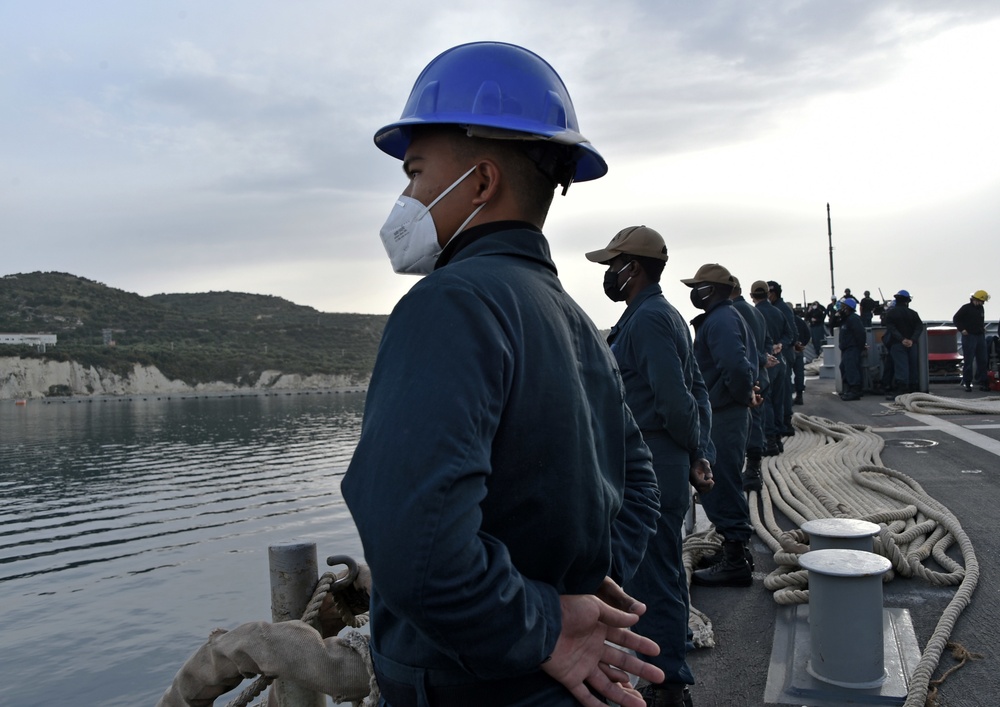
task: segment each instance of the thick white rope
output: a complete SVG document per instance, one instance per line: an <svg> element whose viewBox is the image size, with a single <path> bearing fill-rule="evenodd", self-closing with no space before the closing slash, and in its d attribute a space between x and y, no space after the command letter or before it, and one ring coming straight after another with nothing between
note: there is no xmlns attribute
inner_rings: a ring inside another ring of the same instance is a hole
<svg viewBox="0 0 1000 707"><path fill-rule="evenodd" d="M897 574L920 578L937 586L958 586L956 593L943 613L912 675L905 707L924 707L928 692L928 686L959 615L968 604L979 578L979 566L972 544L956 517L905 474L882 466L880 456L885 442L867 426L851 425L796 413L792 419L797 434L784 440L785 450L779 456L766 457L762 465L763 491L750 494L751 519L757 535L770 548L779 567L764 579L764 587L774 592L775 602L787 605L808 602L807 572L799 567L798 557L808 549L808 537L800 530L785 531L776 520L776 509L798 527L808 520L823 518L855 518L877 523L882 527L874 542L874 551L890 559L893 569L883 577L888 582ZM695 565L700 556L720 547L719 537L703 533L691 537L685 544L685 567ZM900 405L925 404L923 393L897 397ZM962 564L945 553L956 542L962 554ZM933 570L923 563L931 557L944 571Z"/></svg>
<svg viewBox="0 0 1000 707"><path fill-rule="evenodd" d="M966 414L979 414L1000 415L1000 396L991 396L963 399L949 398L922 393L911 393L897 396L894 401L896 405L907 411L933 415Z"/></svg>
<svg viewBox="0 0 1000 707"><path fill-rule="evenodd" d="M711 527L709 530L689 535L685 538L683 546L683 563L689 587L692 575L699 561L704 556L721 550L722 537ZM710 618L692 605L690 605L688 623L692 633L692 643L697 648L710 648L715 646L713 625Z"/></svg>

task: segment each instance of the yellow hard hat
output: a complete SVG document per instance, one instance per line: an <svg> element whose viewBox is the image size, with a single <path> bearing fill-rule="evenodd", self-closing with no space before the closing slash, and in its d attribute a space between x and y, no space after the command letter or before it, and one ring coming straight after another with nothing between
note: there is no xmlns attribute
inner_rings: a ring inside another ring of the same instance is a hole
<svg viewBox="0 0 1000 707"><path fill-rule="evenodd" d="M971 297L980 301L985 302L989 301L990 295L984 290L980 289L972 293Z"/></svg>

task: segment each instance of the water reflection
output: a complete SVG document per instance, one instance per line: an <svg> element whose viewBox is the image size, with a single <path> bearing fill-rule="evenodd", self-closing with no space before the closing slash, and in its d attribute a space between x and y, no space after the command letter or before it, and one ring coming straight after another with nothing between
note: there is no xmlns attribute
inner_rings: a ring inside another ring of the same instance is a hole
<svg viewBox="0 0 1000 707"><path fill-rule="evenodd" d="M360 544L338 488L360 432L363 395L350 394L49 404L33 401L24 407L0 400L0 591L5 601L0 616L0 704L18 707L67 704L128 705L153 704L182 662L216 626L230 627L249 620L268 618L267 545L288 542L317 542L320 556L345 552L361 559Z"/></svg>

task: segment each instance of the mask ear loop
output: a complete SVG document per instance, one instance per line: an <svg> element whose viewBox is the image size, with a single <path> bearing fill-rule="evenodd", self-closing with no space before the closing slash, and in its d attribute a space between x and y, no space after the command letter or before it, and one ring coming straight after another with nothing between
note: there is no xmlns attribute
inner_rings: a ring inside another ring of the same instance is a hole
<svg viewBox="0 0 1000 707"><path fill-rule="evenodd" d="M421 218L427 213L440 201L460 184L470 175L475 171L478 166L477 164L471 168L454 182L429 204L425 208L423 213L417 218Z"/></svg>
<svg viewBox="0 0 1000 707"><path fill-rule="evenodd" d="M470 215L460 226L455 233L449 240L449 241L462 232L465 228L486 205L488 203L484 201L484 203L477 207Z"/></svg>
<svg viewBox="0 0 1000 707"><path fill-rule="evenodd" d="M625 283L619 288L619 292L622 292L629 283L633 277L629 276ZM617 274L619 275L631 266L631 264L635 261L631 261L624 266L624 267L619 270Z"/></svg>
<svg viewBox="0 0 1000 707"><path fill-rule="evenodd" d="M458 228L454 234L449 238L449 242L462 232L466 227L489 202L485 202L476 207L473 211ZM459 184L463 181L477 169L478 165L475 165L450 187L437 198L431 205L435 203Z"/></svg>

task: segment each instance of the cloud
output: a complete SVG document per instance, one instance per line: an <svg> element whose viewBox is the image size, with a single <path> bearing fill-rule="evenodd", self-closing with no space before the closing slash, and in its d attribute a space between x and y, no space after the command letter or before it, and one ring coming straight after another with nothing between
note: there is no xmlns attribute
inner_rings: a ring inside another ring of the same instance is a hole
<svg viewBox="0 0 1000 707"><path fill-rule="evenodd" d="M593 140L628 158L653 152L664 155L732 144L776 127L778 119L805 107L816 97L879 87L900 71L914 38L926 39L955 26L997 17L1000 11L983 2L935 3L879 3L863 2L813 3L763 2L671 3L634 14L626 24L609 30L603 45L589 57L583 99L601 107L582 118ZM599 87L601 96L589 95Z"/></svg>
<svg viewBox="0 0 1000 707"><path fill-rule="evenodd" d="M859 273L886 273L885 256L855 257L890 226L913 237L928 238L921 226L958 207L965 239L984 239L1000 162L991 136L1000 111L990 86L998 52L1000 6L986 0L862 2L713 1L693 3L516 0L492 5L422 8L391 1L372 9L314 0L152 4L96 0L83 4L3 4L0 16L0 101L19 110L0 112L0 238L6 249L3 271L63 270L139 292L230 289L277 294L326 310L385 312L414 281L390 275L376 234L403 182L398 163L372 147L373 130L397 117L416 76L434 55L455 44L484 38L516 42L539 52L558 69L571 92L583 130L612 166L606 179L576 186L554 208L547 226L566 286L604 320L618 311L592 288L596 276L579 257L582 248L598 247L623 225L643 220L669 234L673 269L724 259L760 270L786 270L790 290L821 289L827 279L824 203L833 202L839 262Z"/></svg>

